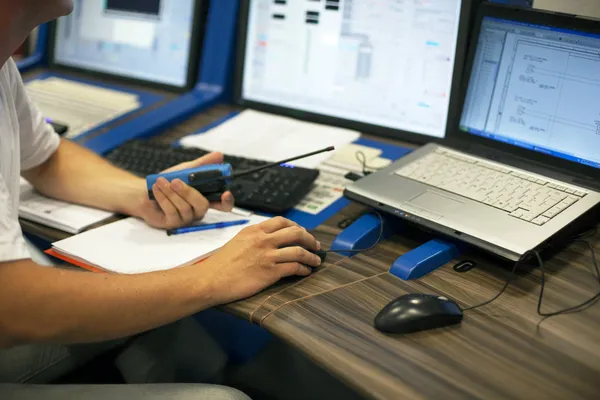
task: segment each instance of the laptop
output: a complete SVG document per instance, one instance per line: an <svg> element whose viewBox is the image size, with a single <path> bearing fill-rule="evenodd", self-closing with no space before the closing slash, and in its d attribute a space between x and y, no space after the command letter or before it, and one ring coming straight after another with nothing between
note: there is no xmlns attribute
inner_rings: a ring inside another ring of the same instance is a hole
<svg viewBox="0 0 600 400"><path fill-rule="evenodd" d="M160 103L192 88L195 83L199 66L201 42L207 1L195 0L149 0L139 1L117 0L76 0L73 13L54 22L50 27L49 60L50 70L34 76L26 75L26 88L33 101L37 104L48 121L69 126L65 136L71 139L78 139L104 125L117 119Z"/></svg>
<svg viewBox="0 0 600 400"><path fill-rule="evenodd" d="M600 195L600 22L577 17L525 9L518 9L488 4L481 6L476 22L466 66L463 93L465 97L446 140L424 146L388 167L357 182L346 190L347 197L391 213L430 229L477 246L511 260L519 260L527 251L539 248L557 233L598 205Z"/></svg>

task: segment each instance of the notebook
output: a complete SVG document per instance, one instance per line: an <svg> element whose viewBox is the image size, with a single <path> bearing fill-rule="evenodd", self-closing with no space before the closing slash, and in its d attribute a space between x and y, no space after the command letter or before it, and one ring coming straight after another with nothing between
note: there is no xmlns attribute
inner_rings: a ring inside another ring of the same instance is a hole
<svg viewBox="0 0 600 400"><path fill-rule="evenodd" d="M242 216L232 213L227 213L211 209L199 224L210 224L218 222L247 219L251 222L243 225L171 236L167 236L166 231L150 227L144 222L135 218L127 218L54 243L49 253L79 266L96 271L124 274L137 274L170 269L193 264L204 259L224 245L246 227L263 222L269 218L256 215Z"/></svg>
<svg viewBox="0 0 600 400"><path fill-rule="evenodd" d="M109 212L79 205L69 203L49 198L39 193L25 180L21 178L20 185L20 194L19 217L23 219L39 223L68 233L75 234L80 232L93 225L101 222L115 215Z"/></svg>

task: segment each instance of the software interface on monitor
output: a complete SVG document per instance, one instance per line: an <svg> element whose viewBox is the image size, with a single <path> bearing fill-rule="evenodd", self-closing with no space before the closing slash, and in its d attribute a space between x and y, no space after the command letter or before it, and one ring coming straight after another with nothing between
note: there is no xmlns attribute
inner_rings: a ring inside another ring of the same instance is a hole
<svg viewBox="0 0 600 400"><path fill-rule="evenodd" d="M369 1L359 0L251 0L249 15L242 92L243 99L437 137L444 137L448 118L450 94L453 79L461 4L461 0L418 0L408 1L386 0Z"/></svg>
<svg viewBox="0 0 600 400"><path fill-rule="evenodd" d="M76 0L74 12L70 16L58 19L55 52L55 61L60 64L175 86L184 86L187 80L190 54L190 44L194 22L194 0Z"/></svg>
<svg viewBox="0 0 600 400"><path fill-rule="evenodd" d="M461 122L461 129L468 132L600 168L600 36L574 31L496 19L487 17L483 22L482 28Z"/></svg>

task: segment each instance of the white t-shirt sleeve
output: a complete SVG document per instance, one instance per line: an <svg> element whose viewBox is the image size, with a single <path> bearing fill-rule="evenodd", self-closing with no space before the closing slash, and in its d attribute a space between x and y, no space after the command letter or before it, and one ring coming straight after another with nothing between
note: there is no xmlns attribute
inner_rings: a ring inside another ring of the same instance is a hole
<svg viewBox="0 0 600 400"><path fill-rule="evenodd" d="M13 88L13 94L18 117L21 155L21 170L28 170L38 166L46 161L57 149L60 143L60 139L58 135L45 120L36 105L30 100L22 81L21 76L14 62L10 59L7 63L8 71Z"/></svg>
<svg viewBox="0 0 600 400"><path fill-rule="evenodd" d="M0 173L0 262L12 261L31 258L18 221L9 214L11 207L11 202L6 184Z"/></svg>

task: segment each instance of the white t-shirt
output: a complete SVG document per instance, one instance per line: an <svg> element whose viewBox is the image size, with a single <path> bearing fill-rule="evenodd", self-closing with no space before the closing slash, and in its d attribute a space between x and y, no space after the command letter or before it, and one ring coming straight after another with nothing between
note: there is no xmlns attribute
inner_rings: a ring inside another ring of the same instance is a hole
<svg viewBox="0 0 600 400"><path fill-rule="evenodd" d="M27 95L19 72L14 62L10 59L0 70L0 262L30 258L18 220L18 212L20 188L20 171L31 169L45 162L57 149L59 145L59 137L46 122L37 108L32 104Z"/></svg>

